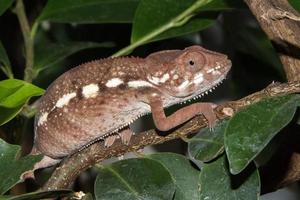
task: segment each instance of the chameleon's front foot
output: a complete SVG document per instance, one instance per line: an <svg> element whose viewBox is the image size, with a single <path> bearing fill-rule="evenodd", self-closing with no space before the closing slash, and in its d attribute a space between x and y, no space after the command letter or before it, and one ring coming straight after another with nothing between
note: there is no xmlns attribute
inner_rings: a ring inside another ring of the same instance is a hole
<svg viewBox="0 0 300 200"><path fill-rule="evenodd" d="M214 112L214 108L218 107L217 106L216 104L210 103L201 103L204 104L200 106L203 107L199 109L203 110L199 113L202 114L206 118L209 130L212 131L213 131L213 130L215 126L217 121L217 117L215 113ZM199 104L201 104L200 102Z"/></svg>
<svg viewBox="0 0 300 200"><path fill-rule="evenodd" d="M188 106L182 108L178 110L170 116L166 116L164 112L163 107L162 101L158 99L153 99L150 104L154 122L157 128L162 131L167 131L187 121L195 116L202 113L207 120L209 129L212 130L216 123L217 119L215 112L214 114L214 109L216 105L212 103L195 103Z"/></svg>

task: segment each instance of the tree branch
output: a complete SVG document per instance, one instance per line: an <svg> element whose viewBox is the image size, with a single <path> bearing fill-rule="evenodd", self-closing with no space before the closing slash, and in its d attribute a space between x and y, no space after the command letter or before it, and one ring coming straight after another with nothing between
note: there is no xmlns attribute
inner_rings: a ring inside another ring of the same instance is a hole
<svg viewBox="0 0 300 200"><path fill-rule="evenodd" d="M298 12L293 9L287 0L244 0L258 21L261 27L269 37L277 51L279 55L285 71L288 81L299 81L300 79L300 28L299 24L300 16Z"/></svg>
<svg viewBox="0 0 300 200"><path fill-rule="evenodd" d="M54 172L48 182L43 186L43 190L59 189L69 187L70 185L80 173L99 162L109 158L123 155L128 152L133 152L143 148L149 145L159 144L171 140L188 136L188 135L196 132L200 129L206 126L205 119L201 116L199 116L194 118L185 124L166 136L160 136L155 130L151 130L137 134L132 139L129 146L124 145L118 139L111 147L107 148L103 147L103 142L96 143L77 153L72 155L64 160L58 168ZM215 111L220 120L232 115L239 110L249 105L268 97L278 96L287 94L300 92L300 82L294 82L296 83L280 84L273 84L261 91L250 95L237 101L226 103L217 107Z"/></svg>

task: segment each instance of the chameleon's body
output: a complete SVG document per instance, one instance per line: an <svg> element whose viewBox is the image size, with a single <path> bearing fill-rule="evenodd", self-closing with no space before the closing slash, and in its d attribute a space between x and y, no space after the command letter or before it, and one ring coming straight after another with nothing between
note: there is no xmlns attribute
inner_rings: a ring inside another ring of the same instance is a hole
<svg viewBox="0 0 300 200"><path fill-rule="evenodd" d="M142 115L151 112L157 128L161 130L168 130L188 120L196 114L203 113L210 126L214 125L216 118L213 112L213 104L207 103L199 103L183 108L169 117L165 117L163 108L196 97L214 87L224 79L232 64L226 55L210 51L198 46L193 46L182 50L161 51L150 55L144 59L129 57L104 59L83 64L63 74L48 88L46 93L41 99L38 113L36 117L35 131L34 152L43 154L49 158L58 159L68 155L97 140L114 137L123 128ZM113 138L107 147L113 143Z"/></svg>

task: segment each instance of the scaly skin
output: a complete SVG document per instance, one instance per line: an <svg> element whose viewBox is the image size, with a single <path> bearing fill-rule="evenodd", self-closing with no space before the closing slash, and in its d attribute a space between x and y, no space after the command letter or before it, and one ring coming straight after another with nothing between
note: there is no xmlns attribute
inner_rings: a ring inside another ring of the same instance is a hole
<svg viewBox="0 0 300 200"><path fill-rule="evenodd" d="M43 153L47 161L34 167L39 168L54 164L48 161L52 159L60 159L75 152L89 144L101 139L106 139L106 145L110 146L116 138L117 134L125 127L133 121L146 113L152 112L154 121L157 128L163 131L176 127L196 115L202 113L206 118L210 127L214 125L216 117L213 111L214 104L208 103L197 103L183 108L168 117L165 116L163 108L197 97L220 83L225 77L231 66L231 62L226 55L207 50L199 46L192 46L182 50L161 51L150 55L144 59L129 57L103 59L83 64L61 75L47 90L45 94L41 99L40 107L36 117L34 146L32 153ZM129 142L130 136L128 132L122 136L123 141Z"/></svg>

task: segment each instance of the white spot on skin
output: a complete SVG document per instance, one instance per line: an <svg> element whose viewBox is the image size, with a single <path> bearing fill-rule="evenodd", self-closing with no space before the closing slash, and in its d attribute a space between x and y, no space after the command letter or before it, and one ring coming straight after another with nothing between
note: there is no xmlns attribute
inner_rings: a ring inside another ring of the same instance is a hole
<svg viewBox="0 0 300 200"><path fill-rule="evenodd" d="M41 113L43 114L39 117L38 124L38 126L43 125L47 120L48 114L50 113L46 112L45 113Z"/></svg>
<svg viewBox="0 0 300 200"><path fill-rule="evenodd" d="M138 80L136 81L130 81L127 83L129 87L133 88L146 87L152 87L152 83L151 85L149 82L142 80Z"/></svg>
<svg viewBox="0 0 300 200"><path fill-rule="evenodd" d="M208 70L207 69L206 73L211 73L216 69L212 68Z"/></svg>
<svg viewBox="0 0 300 200"><path fill-rule="evenodd" d="M173 76L173 80L177 80L179 78L178 74L176 74Z"/></svg>
<svg viewBox="0 0 300 200"><path fill-rule="evenodd" d="M115 87L119 86L119 85L124 83L123 80L122 80L119 78L113 78L109 80L108 80L106 84L106 86L112 88L110 87Z"/></svg>
<svg viewBox="0 0 300 200"><path fill-rule="evenodd" d="M181 83L178 87L178 89L183 90L181 89L185 89L189 84L189 81L187 80L185 80L185 81Z"/></svg>
<svg viewBox="0 0 300 200"><path fill-rule="evenodd" d="M160 78L158 77L148 77L148 80L153 83L156 84L165 83L168 79L169 81L170 75L167 73L165 74Z"/></svg>
<svg viewBox="0 0 300 200"><path fill-rule="evenodd" d="M161 80L157 77L148 77L148 80L154 84L158 85L159 84L159 80Z"/></svg>
<svg viewBox="0 0 300 200"><path fill-rule="evenodd" d="M217 70L221 68L221 67L222 66L218 65L215 67L207 70L206 73L212 73L213 75L217 75L221 73Z"/></svg>
<svg viewBox="0 0 300 200"><path fill-rule="evenodd" d="M61 97L56 103L55 106L59 108L61 108L69 103L69 102L72 98L76 97L76 93L74 92L72 93L66 94Z"/></svg>
<svg viewBox="0 0 300 200"><path fill-rule="evenodd" d="M203 74L201 73L197 73L199 74L196 74L193 81L195 84L199 84L203 82L204 78L203 80Z"/></svg>
<svg viewBox="0 0 300 200"><path fill-rule="evenodd" d="M164 74L163 76L159 81L162 83L166 82L170 77L168 73Z"/></svg>
<svg viewBox="0 0 300 200"><path fill-rule="evenodd" d="M86 98L92 98L96 96L97 96L99 89L99 88L97 84L91 84L87 85L83 87L82 88L82 95Z"/></svg>
<svg viewBox="0 0 300 200"><path fill-rule="evenodd" d="M222 73L220 71L216 70L215 70L211 73L214 75L220 75Z"/></svg>

